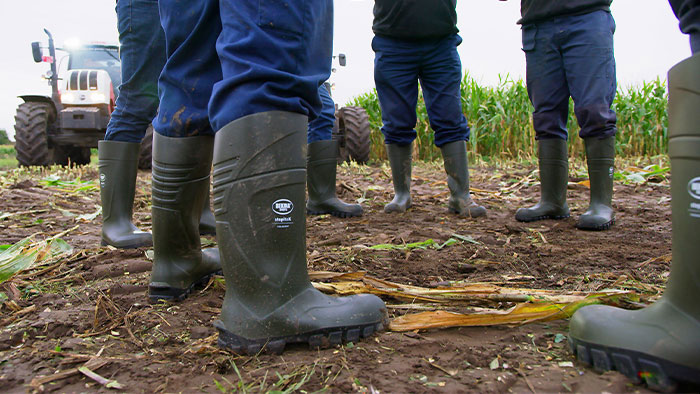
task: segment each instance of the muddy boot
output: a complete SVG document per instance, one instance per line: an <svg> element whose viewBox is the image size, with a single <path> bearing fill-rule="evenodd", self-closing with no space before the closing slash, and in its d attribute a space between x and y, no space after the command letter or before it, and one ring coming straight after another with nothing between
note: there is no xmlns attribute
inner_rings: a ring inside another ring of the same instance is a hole
<svg viewBox="0 0 700 394"><path fill-rule="evenodd" d="M384 328L387 317L386 307L380 299L372 295L341 297L326 296L313 288L308 277L306 260L305 185L306 181L305 160L307 117L296 113L276 111L249 115L230 123L217 132L214 154L214 212L217 222L217 234L226 284L226 291L220 320L214 323L219 332L218 345L238 353L257 354L262 348L280 354L287 343L308 343L313 347L357 340Z"/></svg>
<svg viewBox="0 0 700 394"><path fill-rule="evenodd" d="M388 213L395 212L404 212L411 207L411 198L410 193L412 162L412 144L401 146L394 144L385 144L392 173L392 177L395 194L394 198L384 208L384 212Z"/></svg>
<svg viewBox="0 0 700 394"><path fill-rule="evenodd" d="M123 249L134 248L152 245L152 238L150 233L141 231L131 222L132 218L140 143L135 143L102 140L98 142L98 147L100 182L100 193L101 197L103 222L101 236L101 244Z"/></svg>
<svg viewBox="0 0 700 394"><path fill-rule="evenodd" d="M663 298L645 309L631 311L605 306L588 306L579 310L571 320L569 341L573 351L580 360L600 370L615 369L637 382L643 379L652 389L668 391L676 388L676 383L688 382L700 385L700 304L696 301L700 293L700 185L700 77L700 53L673 67L669 72L669 152L672 170L671 190L672 202L672 260L671 273Z"/></svg>
<svg viewBox="0 0 700 394"><path fill-rule="evenodd" d="M568 180L568 153L566 140L557 138L543 139L538 141L539 155L539 167L541 190L540 200L535 206L528 208L521 208L517 210L515 216L516 220L523 222L529 222L548 219L562 219L567 218L571 215L566 200Z"/></svg>
<svg viewBox="0 0 700 394"><path fill-rule="evenodd" d="M338 145L337 141L329 140L327 141L319 141L308 144L307 174L308 196L308 200L306 205L307 213L311 215L330 214L337 217L351 217L360 216L364 213L362 207L358 204L347 204L336 197L336 176Z"/></svg>
<svg viewBox="0 0 700 394"><path fill-rule="evenodd" d="M454 141L446 144L440 147L443 157L445 170L447 174L447 182L450 193L448 204L449 211L462 216L477 218L486 214L486 209L482 206L476 204L472 199L470 195L468 161L465 141Z"/></svg>
<svg viewBox="0 0 700 394"><path fill-rule="evenodd" d="M584 140L586 150L589 176L590 180L590 204L588 210L580 216L576 227L583 230L608 230L614 223L614 213L612 207L613 184L615 149L615 137L608 137L601 139L593 137Z"/></svg>
<svg viewBox="0 0 700 394"><path fill-rule="evenodd" d="M210 207L210 199L209 192L207 192L206 198L201 214L199 225L199 231L200 235L216 235L216 226L215 219Z"/></svg>
<svg viewBox="0 0 700 394"><path fill-rule="evenodd" d="M150 302L167 301L182 301L198 285L205 285L211 276L221 271L218 248L201 249L198 227L202 210L208 191L214 138L209 136L178 138L166 137L154 132L153 147L152 186L152 211L154 258L149 291Z"/></svg>

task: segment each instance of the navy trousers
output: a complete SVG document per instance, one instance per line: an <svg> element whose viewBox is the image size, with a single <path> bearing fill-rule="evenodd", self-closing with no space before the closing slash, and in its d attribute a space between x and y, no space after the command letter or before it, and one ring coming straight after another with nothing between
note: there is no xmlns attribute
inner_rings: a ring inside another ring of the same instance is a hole
<svg viewBox="0 0 700 394"><path fill-rule="evenodd" d="M539 23L525 25L522 29L523 49L526 55L526 78L528 94L534 107L533 122L537 140L554 138L567 139L568 133L566 128L568 113L569 97L573 98L575 115L581 128L580 138L604 138L616 135L616 114L611 108L616 91L616 70L613 46L613 36L615 29L615 23L611 13L604 11L596 11L589 14L559 17Z"/></svg>
<svg viewBox="0 0 700 394"><path fill-rule="evenodd" d="M431 127L434 131L435 145L440 147L449 142L468 140L470 131L461 107L460 85L462 77L460 59L456 49L463 40L456 34L440 39L416 41L393 39L376 35L371 43L375 54L374 73L375 83L382 113L383 126L381 130L384 135L386 144L408 145L417 137L415 126L417 121L416 110L418 94L418 81L421 85Z"/></svg>
<svg viewBox="0 0 700 394"><path fill-rule="evenodd" d="M166 60L165 37L159 21L158 0L120 0L116 7L119 34L122 81L114 110L111 116L104 139L125 142L140 142L143 138L147 128L155 116L158 106L158 93L157 80Z"/></svg>
<svg viewBox="0 0 700 394"><path fill-rule="evenodd" d="M159 81L160 109L153 128L159 133L171 137L182 137L212 134L234 120L247 115L275 110L299 113L315 119L322 108L318 92L319 86L329 77L331 66L333 4L331 0L268 0L264 2L249 0L205 0L194 2L184 2L177 0L161 0L159 4L161 21L166 39L167 60Z"/></svg>
<svg viewBox="0 0 700 394"><path fill-rule="evenodd" d="M335 104L330 94L325 85L323 85L317 89L322 103L322 108L318 117L309 123L307 138L307 142L310 143L318 141L332 140L332 132L335 120Z"/></svg>

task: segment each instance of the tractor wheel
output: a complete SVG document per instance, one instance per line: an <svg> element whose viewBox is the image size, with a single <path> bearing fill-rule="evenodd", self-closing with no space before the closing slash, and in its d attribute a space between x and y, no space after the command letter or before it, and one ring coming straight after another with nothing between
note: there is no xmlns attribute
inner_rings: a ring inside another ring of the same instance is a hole
<svg viewBox="0 0 700 394"><path fill-rule="evenodd" d="M153 131L153 127L149 126L146 131L144 138L142 140L140 150L138 166L139 169L146 170L151 169L152 161L152 151Z"/></svg>
<svg viewBox="0 0 700 394"><path fill-rule="evenodd" d="M45 103L35 102L26 102L19 105L15 118L15 148L17 161L20 166L43 166L54 164L54 150L49 147L48 134L50 111L49 105Z"/></svg>
<svg viewBox="0 0 700 394"><path fill-rule="evenodd" d="M351 106L341 108L336 115L340 135L342 135L342 142L339 154L341 161L355 161L363 165L369 161L370 147L370 127L368 114L364 108L355 106Z"/></svg>

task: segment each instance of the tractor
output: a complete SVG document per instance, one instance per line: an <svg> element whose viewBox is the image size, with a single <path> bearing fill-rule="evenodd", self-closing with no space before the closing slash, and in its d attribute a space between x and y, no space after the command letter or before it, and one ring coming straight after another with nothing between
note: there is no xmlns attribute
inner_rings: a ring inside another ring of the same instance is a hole
<svg viewBox="0 0 700 394"><path fill-rule="evenodd" d="M15 146L17 159L20 166L45 166L55 164L63 165L74 164L89 164L91 151L104 136L118 93L118 88L121 82L121 75L118 45L98 44L85 45L74 48L56 48L51 33L44 29L48 37L48 47L42 48L39 42L31 43L34 62L45 62L50 64L50 69L44 76L51 88L51 96L31 95L19 96L24 101L17 109L15 120ZM58 74L56 50L67 53L67 70L61 78ZM43 49L48 49L48 55L43 53Z"/></svg>

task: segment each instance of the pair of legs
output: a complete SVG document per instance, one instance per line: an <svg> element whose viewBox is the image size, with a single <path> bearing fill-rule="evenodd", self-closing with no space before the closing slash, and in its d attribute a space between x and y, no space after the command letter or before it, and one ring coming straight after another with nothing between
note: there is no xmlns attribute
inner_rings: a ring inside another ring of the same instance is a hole
<svg viewBox="0 0 700 394"><path fill-rule="evenodd" d="M519 209L516 213L516 220L527 222L545 219L560 219L569 217L569 209L566 202L566 194L568 179L567 121L568 117L569 97L573 98L576 116L581 128L580 135L585 143L591 187L591 199L589 208L579 219L577 228L589 230L606 230L614 223L614 215L611 206L615 150L616 116L611 107L616 89L616 76L613 49L614 20L608 12L599 11L581 15L560 17L540 23L523 26L523 49L526 54L528 95L534 107L533 120L539 151L541 187L541 201L533 207Z"/></svg>
<svg viewBox="0 0 700 394"><path fill-rule="evenodd" d="M582 361L601 371L615 369L636 382L644 381L653 389L664 391L679 389L683 391L696 391L700 381L700 307L696 299L700 291L700 234L697 230L700 224L700 95L700 23L697 17L700 13L700 5L697 1L671 0L672 5L681 22L681 29L691 35L691 48L694 55L673 67L668 74L669 96L669 153L673 175L671 183L673 236L672 243L673 258L670 275L664 295L659 301L642 310L630 311L604 306L588 306L577 312L571 319L569 341L573 353ZM679 386L686 383L695 384L695 388Z"/></svg>
<svg viewBox="0 0 700 394"><path fill-rule="evenodd" d="M469 194L469 178L466 148L466 142L469 138L469 128L462 112L460 91L461 75L461 62L456 48L461 42L461 38L455 34L443 38L419 41L409 41L377 36L372 40L372 47L375 52L375 82L382 112L383 125L382 129L392 170L392 176L396 196L385 208L385 212L405 212L411 205L410 191L412 144L417 135L415 130L419 81L421 85L431 126L435 133L435 143L442 151L451 195L448 206L451 211L464 216L476 217L485 215L485 208L474 203Z"/></svg>
<svg viewBox="0 0 700 394"><path fill-rule="evenodd" d="M204 177L204 164L211 159L214 169L214 211L217 227L217 236L226 288L221 317L215 325L219 332L219 345L243 353L256 353L263 347L280 353L287 343L303 342L316 346L356 340L383 328L387 310L379 298L369 295L336 298L325 296L314 289L308 279L306 263L305 225L306 142L309 118L315 118L321 107L318 89L330 72L332 29L332 0L314 0L304 3L273 4L244 0L208 0L194 4L171 0L160 0L160 15L168 46L168 58L159 82L161 107L154 124L153 178L154 198L153 210L155 255L150 291L151 297L158 298L158 288L180 288L205 279L209 274L201 267L206 261L197 258L198 245L193 237L190 252L183 250L178 259L162 258L158 234L169 217L191 227L193 220L187 220L187 206L166 205L169 199L197 193L186 189L195 187Z"/></svg>
<svg viewBox="0 0 700 394"><path fill-rule="evenodd" d="M328 214L339 217L347 217L362 216L363 210L359 204L348 204L337 198L335 191L338 148L338 142L332 139L332 132L335 120L335 104L325 83L318 90L322 105L321 111L318 117L309 123L307 139L308 146L307 169L308 200L306 205L307 213L311 215Z"/></svg>
<svg viewBox="0 0 700 394"><path fill-rule="evenodd" d="M104 140L98 143L101 196L103 211L102 244L114 246L118 248L133 248L152 244L151 233L139 231L131 222L132 218L138 160L141 142L158 109L158 99L157 80L166 59L165 37L159 21L158 6L157 0L126 0L117 3L116 9L121 45L120 49L122 82L116 104L109 123ZM215 234L215 225L207 197L201 212L200 233L205 234Z"/></svg>

